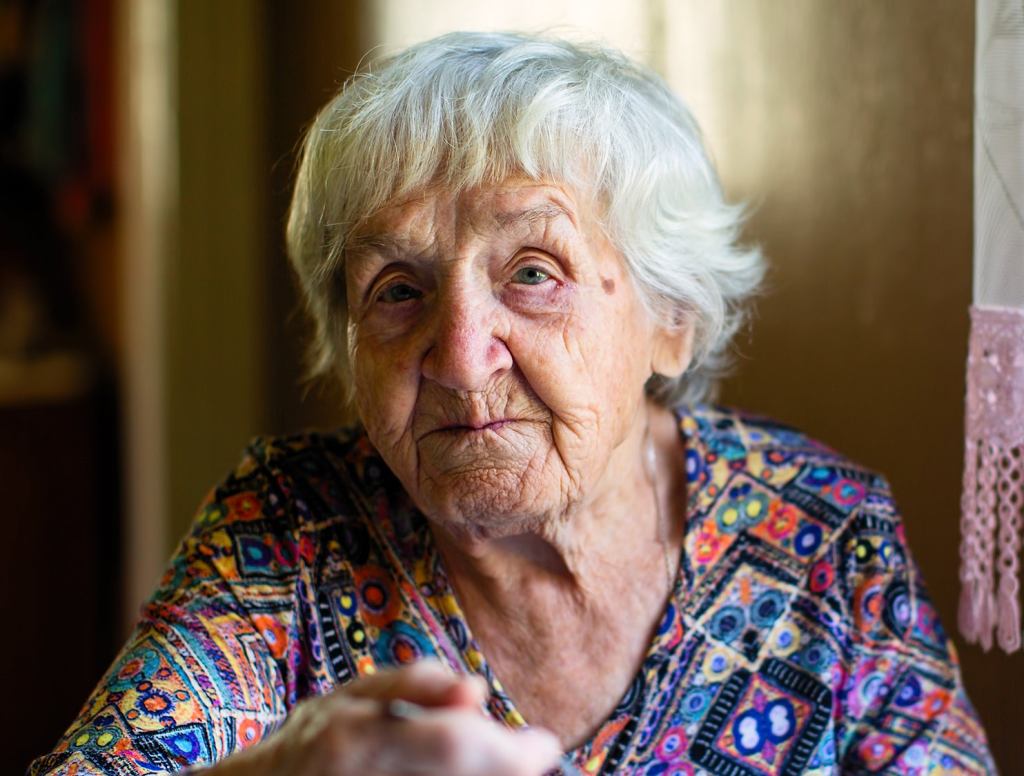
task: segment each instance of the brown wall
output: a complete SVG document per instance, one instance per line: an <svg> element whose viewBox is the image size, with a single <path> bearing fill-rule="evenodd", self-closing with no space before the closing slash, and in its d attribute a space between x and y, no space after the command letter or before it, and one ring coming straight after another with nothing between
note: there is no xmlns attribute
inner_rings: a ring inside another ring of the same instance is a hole
<svg viewBox="0 0 1024 776"><path fill-rule="evenodd" d="M363 27L366 15L359 2L325 3L314 0L298 0L294 2L269 4L267 11L267 62L268 112L266 118L269 149L268 169L272 180L272 218L268 219L267 239L270 246L267 380L271 429L278 432L313 426L333 426L343 419L334 394L323 384L310 384L302 378L305 363L303 347L310 329L304 315L300 312L297 291L284 254L283 235L292 178L302 132L323 105L356 68L364 52Z"/></svg>

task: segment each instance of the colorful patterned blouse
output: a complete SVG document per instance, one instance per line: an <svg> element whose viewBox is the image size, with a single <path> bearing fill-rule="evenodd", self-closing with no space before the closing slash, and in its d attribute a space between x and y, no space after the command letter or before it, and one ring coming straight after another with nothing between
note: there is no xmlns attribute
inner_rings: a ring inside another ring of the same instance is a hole
<svg viewBox="0 0 1024 776"><path fill-rule="evenodd" d="M983 731L962 687L954 648L943 632L905 543L903 527L884 479L789 428L719 408L701 407L676 410L686 447L689 510L680 574L642 666L616 709L591 740L570 755L585 774L696 774L995 773ZM423 518L361 432L256 440L240 466L207 499L125 648L54 752L34 762L30 774L161 774L215 760L258 741L280 726L294 704L379 669L435 655L458 672L482 674L490 683L489 713L511 727L526 724L474 642Z"/></svg>

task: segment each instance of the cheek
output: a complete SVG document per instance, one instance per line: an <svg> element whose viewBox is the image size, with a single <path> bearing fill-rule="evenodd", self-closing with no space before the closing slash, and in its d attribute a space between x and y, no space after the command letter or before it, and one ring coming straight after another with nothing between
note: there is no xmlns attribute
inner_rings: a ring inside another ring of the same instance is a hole
<svg viewBox="0 0 1024 776"><path fill-rule="evenodd" d="M556 410L563 401L569 405L591 405L600 409L609 408L614 399L631 401L641 389L648 376L651 356L651 332L635 309L620 305L611 305L601 290L602 299L587 298L580 300L573 313L513 330L514 338L510 344L519 367L541 397Z"/></svg>
<svg viewBox="0 0 1024 776"><path fill-rule="evenodd" d="M399 439L408 431L417 394L419 379L419 368L411 348L393 344L383 348L379 343L361 341L357 339L353 368L356 402L360 417L371 439L381 452L387 454L385 448L398 444Z"/></svg>

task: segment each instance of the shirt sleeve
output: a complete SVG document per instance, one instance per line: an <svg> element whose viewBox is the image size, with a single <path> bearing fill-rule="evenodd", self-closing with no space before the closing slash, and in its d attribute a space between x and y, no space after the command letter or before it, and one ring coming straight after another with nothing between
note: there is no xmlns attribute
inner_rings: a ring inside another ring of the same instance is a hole
<svg viewBox="0 0 1024 776"><path fill-rule="evenodd" d="M260 465L250 458L202 503L191 532L176 552L155 594L144 607L134 632L75 720L51 753L31 763L29 776L48 774L170 774L191 766L211 763L258 741L280 725L287 714L284 670L289 650L286 622L292 604L287 527L278 530L280 542L267 537L275 532L263 506L268 496L266 478L254 476ZM239 567L247 562L245 552L267 572L266 578L246 587L244 596L236 583Z"/></svg>
<svg viewBox="0 0 1024 776"><path fill-rule="evenodd" d="M844 621L850 625L844 678L838 697L837 749L843 773L930 774L996 774L982 726L963 686L955 647L944 631L926 590L919 570L908 549L904 529L886 483L880 482L879 488L867 496L836 545L832 557L823 558L818 564L834 564L834 569L817 569L818 577L835 575L835 604L846 609Z"/></svg>

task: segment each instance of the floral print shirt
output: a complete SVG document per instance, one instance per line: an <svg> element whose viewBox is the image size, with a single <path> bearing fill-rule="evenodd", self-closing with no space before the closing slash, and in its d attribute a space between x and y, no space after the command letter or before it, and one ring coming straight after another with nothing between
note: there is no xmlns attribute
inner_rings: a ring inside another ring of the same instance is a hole
<svg viewBox="0 0 1024 776"><path fill-rule="evenodd" d="M811 773L994 774L982 728L962 686L954 647L944 632L907 547L903 526L885 480L788 427L726 409L698 405L675 410L685 447L688 496L684 547L678 578L642 665L619 703L590 740L569 755L583 773L782 775ZM435 655L457 672L481 674L489 683L488 713L511 728L526 724L472 637L425 520L360 430L256 440L237 469L207 498L128 643L53 752L33 762L30 774L154 774L209 763L256 743L279 727L294 704L380 669Z"/></svg>

